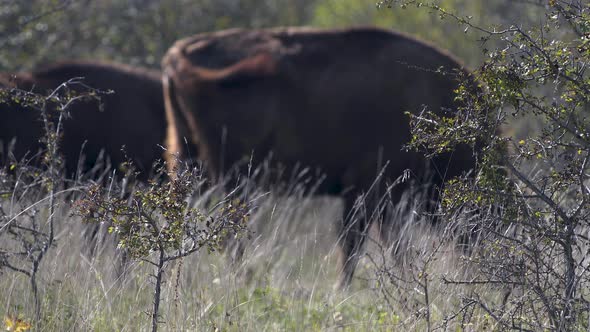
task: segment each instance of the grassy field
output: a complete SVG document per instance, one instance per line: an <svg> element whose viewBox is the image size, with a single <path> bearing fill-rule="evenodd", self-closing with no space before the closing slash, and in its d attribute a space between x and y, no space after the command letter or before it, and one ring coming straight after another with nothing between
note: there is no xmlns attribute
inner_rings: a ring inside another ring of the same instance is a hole
<svg viewBox="0 0 590 332"><path fill-rule="evenodd" d="M329 197L313 197L307 194L293 193L285 196L260 195L255 201L256 207L250 221L251 236L240 240L244 248L242 259L236 259L230 246L222 253L202 251L166 266L161 308L160 329L171 331L309 331L328 330L361 331L424 330L438 328L444 330L479 330L491 327L491 320L472 312L470 318L459 312L463 299L478 286L450 285L445 280L469 280L469 266L443 229L419 218L414 211L393 213L392 239L389 245L381 245L376 229L371 230L365 254L359 265L353 285L347 290L335 290L340 266L336 232L343 204L337 199ZM142 331L151 329L149 316L154 289L151 265L138 260L124 259L121 250L116 249L115 237L102 229L95 242L88 234L95 226L82 221L74 212L72 205L78 194L56 199L55 230L55 245L48 250L38 273L42 319L38 327L40 331ZM29 279L21 273L4 270L0 283L1 298L0 311L7 317L17 317L32 323L34 307ZM48 211L40 199L35 214L29 218L38 218L45 228ZM500 301L505 290L479 288L478 292ZM17 204L12 206L6 195L2 207L17 212L27 208ZM400 206L418 203L407 197ZM196 199L195 206L204 205L203 200ZM3 240L3 250L7 250L7 241ZM23 258L22 267L26 268L27 262Z"/></svg>

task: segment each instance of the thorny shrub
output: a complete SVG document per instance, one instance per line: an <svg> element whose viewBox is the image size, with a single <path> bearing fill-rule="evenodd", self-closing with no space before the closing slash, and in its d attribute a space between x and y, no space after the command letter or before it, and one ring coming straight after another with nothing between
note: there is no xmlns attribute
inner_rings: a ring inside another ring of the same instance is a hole
<svg viewBox="0 0 590 332"><path fill-rule="evenodd" d="M96 185L88 188L85 198L77 202L77 211L87 221L107 224L110 233L118 236L118 247L126 252L133 258L147 262L154 267L154 295L152 313L152 331L156 331L160 322L159 306L161 298L161 288L164 282L163 274L168 263L195 253L204 248L211 252L218 250L228 236L239 236L247 232L247 223L250 213L250 204L227 197L214 206L211 211L204 212L190 205L188 198L198 192L201 175L197 167L178 172L167 182L151 180L146 187L139 187L129 195L115 195L121 191ZM158 171L161 175L164 171L161 167Z"/></svg>
<svg viewBox="0 0 590 332"><path fill-rule="evenodd" d="M516 24L503 28L483 28L472 24L471 18L447 10L437 1L391 0L381 4L424 7L445 19L453 19L468 31L478 31L483 45L492 38L500 39L504 47L484 51L488 60L472 74L480 87L472 90L467 83L457 90L457 98L463 105L454 118L442 118L426 112L412 118L414 138L411 147L434 154L453 149L454 143L474 144L481 152L478 159L478 172L471 178L457 179L446 186L441 211L449 221L462 214L456 211L470 210L479 213L478 218L467 218L466 228L481 230L479 247L465 262L476 268L476 273L466 280L443 278L447 284L473 288L463 299L460 308L443 322L460 319L463 328L483 315L501 329L536 330L588 330L590 314L590 236L590 190L589 186L590 126L588 115L590 100L590 4L586 1L555 0L531 2L546 6L546 14L537 27L526 27ZM511 136L507 130L503 136L497 134L517 121L538 122L538 130ZM510 291L500 303L477 291L477 285L501 286Z"/></svg>

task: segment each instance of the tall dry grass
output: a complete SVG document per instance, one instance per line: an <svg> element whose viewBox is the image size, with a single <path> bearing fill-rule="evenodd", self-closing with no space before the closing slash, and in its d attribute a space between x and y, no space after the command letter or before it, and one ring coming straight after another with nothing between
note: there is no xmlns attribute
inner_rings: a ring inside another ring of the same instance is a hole
<svg viewBox="0 0 590 332"><path fill-rule="evenodd" d="M388 243L382 243L377 227L370 231L365 251L352 286L346 291L334 290L340 267L337 232L342 212L342 203L334 197L318 197L296 181L282 188L246 186L249 199L256 207L250 221L251 235L236 241L230 240L223 254L200 252L169 265L164 276L160 329L174 331L218 330L243 331L284 330L294 331L315 330L399 330L454 329L463 325L475 331L493 324L482 315L472 313L477 319L459 313L463 296L473 291L473 286L447 284L446 279L469 280L470 268L461 257L465 254L455 246L452 228L443 219L435 223L415 210L421 203L419 196L409 193L392 208L383 227L389 230ZM40 331L133 331L150 330L149 315L153 290L150 266L125 258L114 237L106 232L107 224L98 231L73 213L73 202L82 195L75 191L57 197L54 227L56 231L55 246L50 249L40 269L39 282L42 295L42 318ZM31 320L34 314L28 278L4 269L0 283L0 312L6 316L18 316ZM206 209L226 186L217 185L190 199L193 205ZM481 286L479 292L501 300L505 290L501 287L485 289ZM11 199L4 197L1 206L11 212L23 210L23 205L11 206ZM46 217L47 210L41 207L33 217ZM28 194L40 201L42 192ZM1 240L4 251L9 243ZM108 180L104 186L113 186Z"/></svg>

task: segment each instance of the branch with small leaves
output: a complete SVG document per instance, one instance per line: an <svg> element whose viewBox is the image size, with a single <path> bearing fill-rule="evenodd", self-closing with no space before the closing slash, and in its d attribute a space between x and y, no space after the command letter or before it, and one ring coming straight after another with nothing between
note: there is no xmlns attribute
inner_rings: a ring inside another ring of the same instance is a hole
<svg viewBox="0 0 590 332"><path fill-rule="evenodd" d="M126 251L133 258L141 260L153 266L155 270L153 277L155 281L152 314L152 331L156 331L160 323L159 312L161 288L164 282L163 275L168 263L185 257L204 249L214 253L220 248L224 239L229 236L240 236L247 233L247 224L251 208L249 204L236 199L225 198L214 211L203 212L196 208L189 206L188 199L196 190L201 178L196 169L176 173L175 177L164 184L152 180L146 188L139 188L128 196L122 197L111 196L110 191L97 185L89 188L84 199L77 202L77 211L86 221L107 224L110 233L118 236L119 248Z"/></svg>

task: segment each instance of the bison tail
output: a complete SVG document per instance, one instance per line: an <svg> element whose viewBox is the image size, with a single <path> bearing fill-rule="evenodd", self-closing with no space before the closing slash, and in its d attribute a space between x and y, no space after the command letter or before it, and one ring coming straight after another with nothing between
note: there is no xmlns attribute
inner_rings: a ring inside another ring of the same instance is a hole
<svg viewBox="0 0 590 332"><path fill-rule="evenodd" d="M167 129L165 146L166 148L165 155L165 159L167 163L167 170L173 178L178 165L178 161L180 157L181 145L178 128L180 124L178 117L180 111L174 88L174 84L168 73L165 71L162 76L162 82L164 98L166 120L167 122Z"/></svg>

